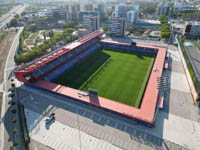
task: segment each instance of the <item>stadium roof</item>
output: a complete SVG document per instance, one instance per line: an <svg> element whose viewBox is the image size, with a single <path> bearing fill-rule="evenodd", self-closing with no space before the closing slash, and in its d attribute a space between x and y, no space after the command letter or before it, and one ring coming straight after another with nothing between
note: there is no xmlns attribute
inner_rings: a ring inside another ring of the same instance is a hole
<svg viewBox="0 0 200 150"><path fill-rule="evenodd" d="M31 72L39 68L53 60L66 53L67 53L77 47L98 36L102 34L104 32L97 31L95 32L94 32L85 36L80 39L77 40L73 42L68 44L62 48L52 52L51 53L44 56L29 63L23 66L16 71L19 72Z"/></svg>

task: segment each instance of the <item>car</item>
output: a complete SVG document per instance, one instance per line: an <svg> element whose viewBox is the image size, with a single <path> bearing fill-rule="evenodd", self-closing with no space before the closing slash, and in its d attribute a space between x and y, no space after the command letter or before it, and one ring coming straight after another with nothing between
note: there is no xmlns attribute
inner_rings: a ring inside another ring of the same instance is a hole
<svg viewBox="0 0 200 150"><path fill-rule="evenodd" d="M53 121L54 123L55 119L55 116L51 117L47 117L45 121L47 125L48 124L51 123Z"/></svg>
<svg viewBox="0 0 200 150"><path fill-rule="evenodd" d="M14 95L14 93L10 91L8 93L8 97L13 97Z"/></svg>
<svg viewBox="0 0 200 150"><path fill-rule="evenodd" d="M49 117L50 117L50 118L55 116L55 113L51 113Z"/></svg>

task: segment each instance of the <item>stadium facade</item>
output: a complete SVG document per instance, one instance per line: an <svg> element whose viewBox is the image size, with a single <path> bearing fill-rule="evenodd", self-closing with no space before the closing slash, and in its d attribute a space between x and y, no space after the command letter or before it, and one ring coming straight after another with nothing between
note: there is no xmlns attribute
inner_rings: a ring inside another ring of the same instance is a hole
<svg viewBox="0 0 200 150"><path fill-rule="evenodd" d="M22 82L33 87L40 89L49 91L53 93L65 96L72 99L92 105L101 109L107 110L116 113L125 117L132 118L145 125L150 125L154 124L156 111L160 105L160 99L158 87L158 78L162 77L163 70L164 64L165 66L166 48L164 47L148 46L140 45L134 46L130 44L103 40L99 37L104 33L102 32L96 31L84 37L69 44L62 48L52 52L25 65L19 68L14 72L17 79ZM156 54L153 66L150 74L148 80L142 99L141 103L140 108L137 108L124 104L105 98L99 96L97 101L88 95L85 95L79 91L79 90L64 86L53 83L52 80L59 76L64 72L83 60L87 57L92 53L103 46L110 48L114 48L126 50L139 52L152 53Z"/></svg>

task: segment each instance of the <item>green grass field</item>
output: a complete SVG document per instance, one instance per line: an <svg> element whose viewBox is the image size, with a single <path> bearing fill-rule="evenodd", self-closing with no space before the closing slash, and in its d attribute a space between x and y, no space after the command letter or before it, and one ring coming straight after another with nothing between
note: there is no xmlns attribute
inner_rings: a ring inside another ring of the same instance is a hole
<svg viewBox="0 0 200 150"><path fill-rule="evenodd" d="M73 67L58 77L53 82L70 87L84 91L88 91L88 88L97 89L99 96L101 96L125 104L139 108L141 101L152 66L154 62L155 54L144 53L140 52L132 52L124 50L113 50L101 49L103 50L98 50L93 53L83 61Z"/></svg>

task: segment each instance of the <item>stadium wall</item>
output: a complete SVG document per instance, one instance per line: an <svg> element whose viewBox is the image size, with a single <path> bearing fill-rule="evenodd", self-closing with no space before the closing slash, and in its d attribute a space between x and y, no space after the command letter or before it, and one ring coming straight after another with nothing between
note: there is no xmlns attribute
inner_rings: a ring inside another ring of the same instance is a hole
<svg viewBox="0 0 200 150"><path fill-rule="evenodd" d="M117 43L117 44L110 42L106 42L100 41L102 42L98 42L104 47L109 48L114 48L127 50L139 52L154 53L156 54L158 52L154 50L156 49L154 49L141 47L133 46L126 44L128 45L122 44Z"/></svg>

